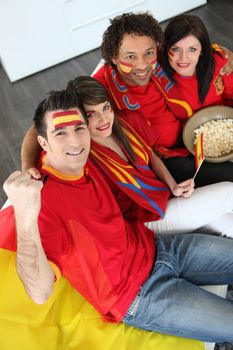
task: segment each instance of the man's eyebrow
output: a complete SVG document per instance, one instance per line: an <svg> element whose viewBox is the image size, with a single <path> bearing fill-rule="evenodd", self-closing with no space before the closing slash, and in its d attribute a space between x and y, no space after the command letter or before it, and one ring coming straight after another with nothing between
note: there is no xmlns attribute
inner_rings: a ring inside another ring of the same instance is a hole
<svg viewBox="0 0 233 350"><path fill-rule="evenodd" d="M146 49L145 52L151 50L151 49L155 49L156 47L156 45L155 45L153 46L152 46ZM127 54L134 54L137 52L135 51L126 51Z"/></svg>
<svg viewBox="0 0 233 350"><path fill-rule="evenodd" d="M51 135L52 134L58 131L63 130L66 128L64 127L59 127L55 128L55 129L51 131Z"/></svg>
<svg viewBox="0 0 233 350"><path fill-rule="evenodd" d="M197 44L192 44L187 47L190 47L199 46L199 43L195 43ZM175 47L180 47L180 45L174 44L170 47L177 46Z"/></svg>
<svg viewBox="0 0 233 350"><path fill-rule="evenodd" d="M157 48L156 47L156 45L154 45L145 50L147 51L153 49Z"/></svg>
<svg viewBox="0 0 233 350"><path fill-rule="evenodd" d="M126 51L127 54L134 54L136 52L132 51Z"/></svg>

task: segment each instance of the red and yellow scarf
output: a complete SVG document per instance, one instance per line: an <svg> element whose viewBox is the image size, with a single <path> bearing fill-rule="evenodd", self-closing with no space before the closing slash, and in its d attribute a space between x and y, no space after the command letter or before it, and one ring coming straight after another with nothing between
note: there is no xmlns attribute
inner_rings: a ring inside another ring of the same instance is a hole
<svg viewBox="0 0 233 350"><path fill-rule="evenodd" d="M132 94L130 94L124 82L121 77L113 67L106 65L105 70L105 77L108 83L109 88L112 96L116 105L119 110L129 109L130 110L136 110L141 107L139 103L135 99ZM163 95L168 102L174 104L173 108L179 109L183 111L185 109L188 116L192 115L192 111L188 103L182 100L178 100L176 96L172 96L173 89L171 89L174 84L168 77L166 73L157 61L155 67L151 76L151 79L158 89Z"/></svg>
<svg viewBox="0 0 233 350"><path fill-rule="evenodd" d="M117 186L128 196L141 206L151 212L155 214L155 219L163 218L165 214L165 210L170 193L170 191L164 183L157 179L150 167L150 163L152 155L151 150L142 139L130 126L127 122L119 118L124 133L128 139L136 158L133 162L130 157L124 149L124 152L129 160L129 163L123 159L111 149L92 141L91 155L95 162L112 182Z"/></svg>
<svg viewBox="0 0 233 350"><path fill-rule="evenodd" d="M140 110L141 106L130 91L118 72L112 67L106 64L105 67L105 77L109 91L115 104L117 109L120 111L128 110L133 111ZM155 84L157 89L164 95L165 99L171 103L175 104L178 109L185 109L190 116L191 111L190 107L185 101L181 101L174 98L171 94L173 90L170 88L174 85L169 79L159 63L157 62L152 74L151 77L152 82ZM184 147L169 149L165 147L156 145L156 151L160 153L165 157L188 156L189 154L188 150ZM147 127L150 128L150 126Z"/></svg>

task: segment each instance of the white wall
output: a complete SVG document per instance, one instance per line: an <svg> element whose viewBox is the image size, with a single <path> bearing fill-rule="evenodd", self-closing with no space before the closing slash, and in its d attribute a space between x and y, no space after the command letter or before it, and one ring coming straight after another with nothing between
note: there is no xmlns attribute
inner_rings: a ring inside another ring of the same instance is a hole
<svg viewBox="0 0 233 350"><path fill-rule="evenodd" d="M200 5L206 3L206 0L178 0L180 1L168 0L161 1L155 0L91 0L0 0L0 54L1 62L9 78L12 82L66 60L91 50L100 46L103 32L109 24L109 19L124 12L134 11L136 12L150 10L155 17L160 21Z"/></svg>
<svg viewBox="0 0 233 350"><path fill-rule="evenodd" d="M179 1L171 0L148 0L147 3L148 3L148 7L153 14L154 16L159 22L165 20L183 12L185 12L193 8L203 5L207 3L207 0L177 0Z"/></svg>

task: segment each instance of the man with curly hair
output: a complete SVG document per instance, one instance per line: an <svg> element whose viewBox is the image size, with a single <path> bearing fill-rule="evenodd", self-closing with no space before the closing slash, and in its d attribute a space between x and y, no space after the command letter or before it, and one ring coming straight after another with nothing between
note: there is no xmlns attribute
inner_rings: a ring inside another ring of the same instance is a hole
<svg viewBox="0 0 233 350"><path fill-rule="evenodd" d="M161 92L161 81L164 83L166 92L171 87L172 83L158 61L163 43L163 33L156 19L147 12L144 13L125 13L114 18L110 21L111 23L104 33L101 49L103 58L106 62L93 76L104 85L111 95L116 108L120 113L122 117L128 121L142 137L145 132L150 141L150 146L154 148L162 157L167 167L174 177L176 181L181 182L194 176L195 170L195 159L183 145L181 138L182 130L182 121L175 116L166 104L164 97ZM223 181L233 181L233 164L229 162L221 163L208 163L204 162L195 180L196 187L202 186ZM142 121L139 126L138 121L139 117ZM142 122L144 126L142 131Z"/></svg>
<svg viewBox="0 0 233 350"><path fill-rule="evenodd" d="M154 83L154 76L153 72L158 65L157 61L158 49L162 46L163 33L157 21L148 13L126 13L111 20L111 24L104 33L101 49L105 64L94 76L98 80L107 88L114 100L117 109L123 111L123 116L130 119L130 121L137 130L137 117L142 115L148 129L153 130L150 133L152 146L158 144L164 146L168 149L178 142L178 136L182 127L180 122L167 107L165 101ZM131 113L131 111L136 111L141 113Z"/></svg>
<svg viewBox="0 0 233 350"><path fill-rule="evenodd" d="M159 88L161 78L166 81L168 90L170 82L161 66L157 60L163 41L163 32L155 18L148 13L125 13L112 19L110 25L104 32L101 50L106 64L93 76L107 88L113 100L115 107L135 130L144 137L145 133L150 145L161 155L167 167L175 179L179 183L192 177L195 172L195 159L182 144L181 138L182 124L181 120L176 118L167 106ZM223 181L233 181L233 163L228 162L222 163L208 163L204 162L195 179L196 187L202 186ZM37 140L37 133L32 125L25 137L22 148L22 167L24 171L35 166L40 151ZM140 117L141 121L137 122Z"/></svg>

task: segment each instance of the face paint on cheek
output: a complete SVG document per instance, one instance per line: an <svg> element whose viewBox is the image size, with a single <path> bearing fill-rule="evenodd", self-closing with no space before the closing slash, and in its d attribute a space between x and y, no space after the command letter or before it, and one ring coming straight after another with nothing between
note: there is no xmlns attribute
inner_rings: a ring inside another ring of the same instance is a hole
<svg viewBox="0 0 233 350"><path fill-rule="evenodd" d="M157 59L153 59L155 60L151 61L151 63L150 63L152 67L153 71L155 69L157 61Z"/></svg>
<svg viewBox="0 0 233 350"><path fill-rule="evenodd" d="M174 57L174 53L170 48L168 51L168 57L169 63L173 62Z"/></svg>
<svg viewBox="0 0 233 350"><path fill-rule="evenodd" d="M86 111L87 118L88 117L89 117L95 112L91 111Z"/></svg>
<svg viewBox="0 0 233 350"><path fill-rule="evenodd" d="M123 72L126 74L130 74L130 72L131 72L133 68L133 64L125 63L127 62L121 61L119 59L118 63L121 70Z"/></svg>
<svg viewBox="0 0 233 350"><path fill-rule="evenodd" d="M65 111L53 113L52 118L53 118L53 122L55 129L60 128L66 126L82 124L83 122L81 118L81 117L76 110L68 110L70 111Z"/></svg>

